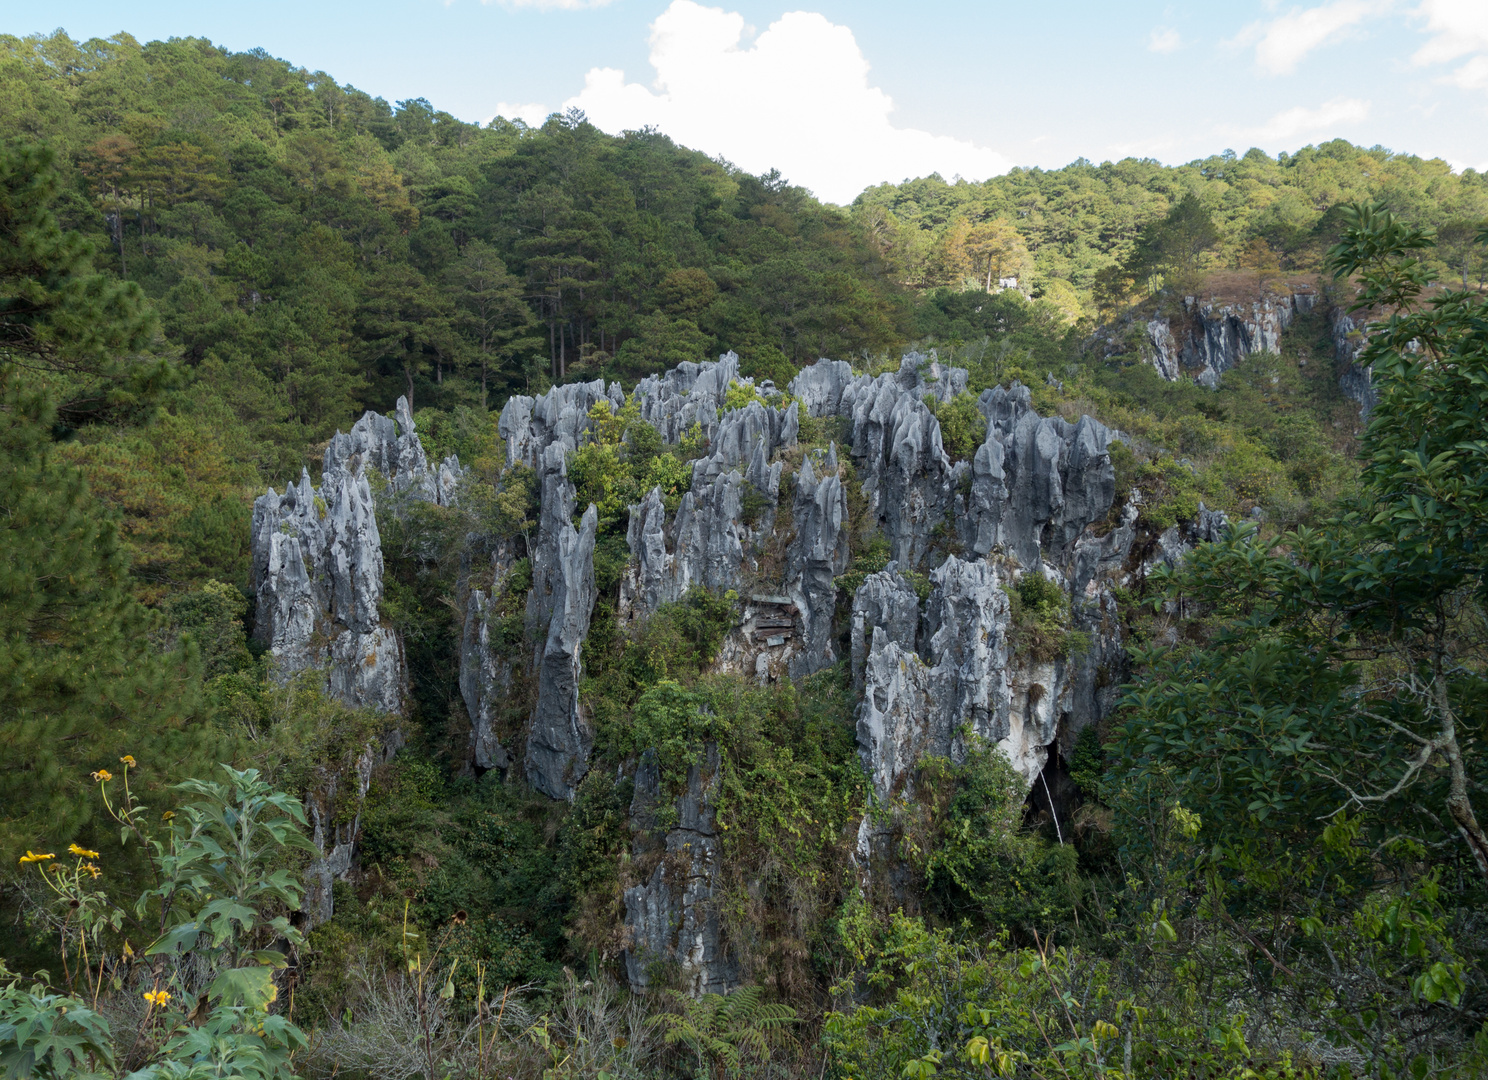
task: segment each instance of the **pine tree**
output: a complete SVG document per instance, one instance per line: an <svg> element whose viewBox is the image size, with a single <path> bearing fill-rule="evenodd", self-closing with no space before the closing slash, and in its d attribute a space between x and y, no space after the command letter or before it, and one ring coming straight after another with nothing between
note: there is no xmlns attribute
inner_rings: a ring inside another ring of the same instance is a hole
<svg viewBox="0 0 1488 1080"><path fill-rule="evenodd" d="M91 271L92 248L79 234L62 230L51 208L59 192L53 152L43 147L15 142L0 146L0 363L7 369L22 369L54 394L61 419L73 422L112 407L131 405L147 399L167 382L171 372L163 360L146 361L138 356L153 336L156 320L137 284L118 282Z"/></svg>
<svg viewBox="0 0 1488 1080"><path fill-rule="evenodd" d="M1190 192L1173 205L1166 217L1147 226L1139 237L1128 269L1136 279L1152 281L1160 274L1163 287L1179 295L1198 287L1202 279L1206 254L1219 243L1221 237L1210 213L1199 198Z"/></svg>
<svg viewBox="0 0 1488 1080"><path fill-rule="evenodd" d="M81 474L54 451L58 389L75 386L78 373L120 384L129 376L117 353L138 344L151 321L137 294L86 274L89 251L77 236L62 233L44 202L55 186L47 153L22 146L0 149L0 762L0 857L79 833L99 803L87 790L93 770L116 770L121 756L133 755L146 783L174 781L204 767L199 659L189 639L167 656L150 645L154 617L132 598L127 565L114 524L88 492Z"/></svg>
<svg viewBox="0 0 1488 1080"><path fill-rule="evenodd" d="M21 388L8 373L0 390L0 661L0 843L0 857L79 832L98 801L87 792L94 769L116 770L120 757L134 755L144 776L172 780L187 775L183 767L200 761L199 659L189 639L170 655L159 655L149 644L155 618L132 598L126 561L115 528L88 493L80 473L55 455L50 435L56 412L42 394Z"/></svg>
<svg viewBox="0 0 1488 1080"><path fill-rule="evenodd" d="M524 358L540 351L543 342L535 335L536 320L524 299L521 283L509 273L492 246L476 239L468 243L461 260L447 271L447 285L459 311L456 322L474 342L479 372L482 408L488 405L490 381L501 368L508 384L519 385Z"/></svg>

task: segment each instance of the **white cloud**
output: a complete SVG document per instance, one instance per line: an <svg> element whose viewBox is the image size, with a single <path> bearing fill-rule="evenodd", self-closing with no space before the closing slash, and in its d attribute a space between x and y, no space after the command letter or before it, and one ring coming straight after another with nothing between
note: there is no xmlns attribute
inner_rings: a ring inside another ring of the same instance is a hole
<svg viewBox="0 0 1488 1080"><path fill-rule="evenodd" d="M1423 0L1416 14L1426 19L1426 31L1433 35L1411 58L1416 65L1444 64L1468 56L1469 60L1442 80L1465 89L1488 89L1488 5L1481 0Z"/></svg>
<svg viewBox="0 0 1488 1080"><path fill-rule="evenodd" d="M1488 90L1488 56L1478 55L1445 77L1446 81L1463 89L1474 90Z"/></svg>
<svg viewBox="0 0 1488 1080"><path fill-rule="evenodd" d="M1337 129L1342 126L1360 123L1369 117L1370 102L1349 98L1336 98L1314 108L1299 106L1280 112L1258 127L1238 130L1237 134L1261 144L1274 145L1301 137L1314 136L1338 137L1341 133Z"/></svg>
<svg viewBox="0 0 1488 1080"><path fill-rule="evenodd" d="M1152 30L1147 46L1149 51L1161 54L1170 54L1181 48L1183 43L1179 33L1176 29L1159 27Z"/></svg>
<svg viewBox="0 0 1488 1080"><path fill-rule="evenodd" d="M1435 35L1414 54L1413 60L1419 64L1444 63L1474 52L1488 51L1488 6L1480 0L1423 0L1416 13L1427 20L1427 32Z"/></svg>
<svg viewBox="0 0 1488 1080"><path fill-rule="evenodd" d="M495 108L495 112L483 120L482 125L487 124L498 116L511 120L519 119L531 127L540 126L554 110L540 103L519 104L504 102L497 102Z"/></svg>
<svg viewBox="0 0 1488 1080"><path fill-rule="evenodd" d="M770 25L749 47L740 47L746 28L742 15L684 0L676 0L652 23L649 60L656 74L651 88L627 80L623 70L596 67L587 73L583 90L563 105L582 109L596 126L612 132L655 125L681 144L724 157L755 174L777 167L790 182L808 187L823 199L845 204L870 184L936 172L979 180L1003 172L1011 164L998 153L962 140L892 125L893 100L869 82L869 66L849 28L834 24L818 13L792 11Z"/></svg>
<svg viewBox="0 0 1488 1080"><path fill-rule="evenodd" d="M1270 74L1289 74L1311 51L1341 39L1347 31L1361 23L1386 12L1392 5L1392 0L1334 0L1309 9L1294 9L1270 21L1250 25L1236 39L1239 44L1255 44L1256 60L1261 68Z"/></svg>

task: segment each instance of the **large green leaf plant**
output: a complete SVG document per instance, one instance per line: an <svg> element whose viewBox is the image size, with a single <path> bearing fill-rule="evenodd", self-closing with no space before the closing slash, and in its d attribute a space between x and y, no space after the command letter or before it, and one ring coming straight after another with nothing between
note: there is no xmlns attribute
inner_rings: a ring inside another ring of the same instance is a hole
<svg viewBox="0 0 1488 1080"><path fill-rule="evenodd" d="M231 1076L262 1080L284 1080L293 1075L293 1054L306 1043L306 1036L277 1005L282 972L302 940L288 915L299 908L303 889L288 860L295 850L315 851L304 835L305 813L297 799L271 788L254 769L240 771L224 765L221 781L189 780L176 787L187 801L154 826L128 789L132 757L125 756L119 778L102 768L93 775L109 813L119 825L122 845L142 844L155 880L127 911L93 885L101 874L99 853L73 844L71 866L49 853L28 852L21 862L39 872L63 916L61 949L68 993L58 992L44 972L29 987L9 972L0 971L0 1066L5 1078L129 1075L132 1080L182 1080ZM114 1031L97 1005L104 992L141 995L146 1005L134 1032ZM149 943L137 951L129 940L132 932ZM123 955L111 965L105 955L110 945Z"/></svg>

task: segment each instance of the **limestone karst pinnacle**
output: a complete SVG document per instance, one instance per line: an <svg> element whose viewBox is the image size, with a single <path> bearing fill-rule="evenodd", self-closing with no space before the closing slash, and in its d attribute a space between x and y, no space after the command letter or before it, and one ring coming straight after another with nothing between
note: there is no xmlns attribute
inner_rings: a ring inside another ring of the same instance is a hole
<svg viewBox="0 0 1488 1080"><path fill-rule="evenodd" d="M629 508L628 563L618 590L622 625L634 626L697 586L738 600L715 666L760 681L798 678L846 660L858 690L857 742L875 801L887 807L904 794L916 761L926 753L960 758L969 732L999 746L1030 784L1052 755L1112 710L1124 655L1114 589L1131 574L1132 514L1108 523L1115 490L1110 431L1094 420L1038 416L1024 386L987 390L978 400L986 435L969 461L951 462L927 397L946 402L966 389L967 372L909 353L896 370L872 377L826 358L800 371L784 393L767 384L752 388L743 408L726 408L729 386L741 381L736 356L689 365L641 381L630 398L668 444L705 435L709 452L693 462L691 486L670 510L658 488ZM619 384L594 380L508 400L497 421L508 464L532 468L541 503L528 551L506 541L490 544L494 585L464 591L459 685L471 722L471 765L513 772L549 798L571 801L590 766L595 737L581 697L585 644L598 595L594 563L598 510L578 505L568 457L591 438L591 410L602 401L618 412L628 398ZM383 478L384 498L452 502L462 474L455 459L431 469L402 400L392 419L369 413L329 446L319 490L308 480L257 500L253 533L260 634L281 674L323 668L329 689L347 702L397 714L407 680L397 634L381 620L382 562L372 470ZM710 800L719 749L711 746L689 775L673 828L656 837L643 824L663 797L643 758L636 764L632 826L638 850L659 843L670 857L623 896L632 982L644 986L648 959L674 959L697 989L725 989L739 977L710 902L716 866ZM1044 576L1067 594L1079 653L1038 659L1016 648L1008 590L1027 573ZM523 644L515 647L495 626L498 594L520 553L531 559ZM852 532L881 534L893 561L844 598L839 585L852 560ZM497 724L520 677L534 688L531 709L516 736ZM345 870L349 838L330 838L324 874ZM866 817L859 845L865 865L884 854ZM810 448L797 445L806 420L838 433ZM1191 540L1177 529L1158 546L1163 557L1175 557Z"/></svg>

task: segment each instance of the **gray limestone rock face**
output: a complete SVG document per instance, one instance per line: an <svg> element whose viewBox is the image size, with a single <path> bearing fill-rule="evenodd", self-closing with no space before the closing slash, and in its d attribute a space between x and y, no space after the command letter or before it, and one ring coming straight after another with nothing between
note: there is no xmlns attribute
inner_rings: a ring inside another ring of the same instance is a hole
<svg viewBox="0 0 1488 1080"><path fill-rule="evenodd" d="M899 371L878 376L852 376L848 365L824 359L804 370L790 384L791 393L799 398L812 416L838 414L851 420L851 454L869 511L890 544L892 558L908 568L920 565L936 534L958 509L958 494L968 473L965 465L952 466L943 446L940 424L925 403L926 397L947 402L966 390L969 373L912 353L903 357ZM990 459L991 451L970 467L983 478L971 497L982 501L984 512L995 512L1005 500L997 488L999 461Z"/></svg>
<svg viewBox="0 0 1488 1080"><path fill-rule="evenodd" d="M808 415L813 417L834 416L841 414L841 400L845 389L858 378L849 363L822 358L814 364L802 369L788 385L789 392L803 405Z"/></svg>
<svg viewBox="0 0 1488 1080"><path fill-rule="evenodd" d="M651 491L640 503L631 506L627 539L633 561L622 583L621 611L645 618L663 604L679 600L693 585L717 592L738 588L743 572L754 565L758 541L772 529L782 474L783 463L769 460L781 450L795 444L799 426L797 404L782 408L752 401L743 408L729 410L715 423L709 455L694 462L691 489L682 496L674 520L669 527L660 490ZM657 380L648 393L653 408L661 409L678 385L668 374L667 380ZM698 381L737 369L727 356L718 365L705 368ZM747 499L763 499L764 507L752 522L745 522ZM720 401L728 386L717 392Z"/></svg>
<svg viewBox="0 0 1488 1080"><path fill-rule="evenodd" d="M1127 586L1139 585L1159 566L1176 567L1198 544L1216 542L1222 539L1230 523L1226 513L1210 510L1201 502L1197 513L1193 519L1179 522L1158 536L1132 572L1125 576L1122 583ZM1170 614L1178 613L1178 601L1170 600L1164 603L1164 611ZM1167 633L1167 644L1176 644L1176 631L1170 627Z"/></svg>
<svg viewBox="0 0 1488 1080"><path fill-rule="evenodd" d="M867 577L854 595L851 631L851 665L854 687L861 693L865 685L867 660L876 636L882 636L906 649L915 650L921 616L919 598L910 582L898 572L896 564L891 563L886 569Z"/></svg>
<svg viewBox="0 0 1488 1080"><path fill-rule="evenodd" d="M858 748L880 803L902 795L914 763L926 753L961 760L965 750L958 734L964 723L978 737L997 745L1030 785L1042 770L1055 740L1065 738L1068 752L1080 730L1112 711L1124 657L1114 597L1091 576L1089 596L1078 600L1072 627L1090 635L1090 646L1075 655L1042 661L1018 654L1012 643L1010 603L1004 586L1010 583L992 563L950 557L931 574L932 590L921 614L906 580L889 570L867 579L854 600L853 631L855 676L861 649L863 698L858 715ZM1084 562L1107 573L1117 569L1131 538L1091 541ZM1068 589L1069 583L1050 568L1041 572Z"/></svg>
<svg viewBox="0 0 1488 1080"><path fill-rule="evenodd" d="M928 657L931 664L931 691L945 738L954 738L954 729L963 723L969 724L973 733L990 742L1001 742L1008 737L1011 695L1009 635L1010 603L997 568L985 561L964 561L952 555L930 575L931 593L926 605L925 625ZM960 757L961 749L956 741L950 745L950 756Z"/></svg>
<svg viewBox="0 0 1488 1080"><path fill-rule="evenodd" d="M566 472L566 452L562 444L546 446L539 463L539 474L541 478L538 528L530 553L533 581L527 600L526 623L528 638L538 643L539 657L544 634L555 609L563 581L563 572L559 550L560 540L565 530L571 530L577 494Z"/></svg>
<svg viewBox="0 0 1488 1080"><path fill-rule="evenodd" d="M677 601L686 590L676 569L676 558L667 548L666 512L661 490L657 487L650 490L640 504L631 505L627 539L627 544L633 560L621 587L622 612L628 614L632 611L652 613L664 604Z"/></svg>
<svg viewBox="0 0 1488 1080"><path fill-rule="evenodd" d="M392 715L401 713L408 694L407 669L401 640L393 628L378 626L364 633L345 630L330 642L326 653L327 667L327 688L330 694L347 703Z"/></svg>
<svg viewBox="0 0 1488 1080"><path fill-rule="evenodd" d="M694 585L715 592L736 588L754 544L749 530L742 522L745 481L737 470L724 472L683 495L673 525L668 529L660 490L654 488L640 504L633 504L627 538L632 560L621 585L620 607L624 616L646 618L662 605L680 600Z"/></svg>
<svg viewBox="0 0 1488 1080"><path fill-rule="evenodd" d="M535 398L525 395L512 395L506 402L498 417L498 433L505 445L507 462L524 464L532 468L536 468L536 458L542 447L537 444L538 435L533 426L533 410Z"/></svg>
<svg viewBox="0 0 1488 1080"><path fill-rule="evenodd" d="M933 356L927 357L922 354L912 352L901 359L900 381L907 379L906 368L913 364L915 375L915 385L910 390L922 399L927 396L933 396L941 403L949 402L967 390L969 383L969 372L965 369L942 364Z"/></svg>
<svg viewBox="0 0 1488 1080"><path fill-rule="evenodd" d="M396 419L368 412L346 434L337 433L326 450L321 488L314 488L307 473L281 495L271 491L255 501L251 531L252 582L257 602L255 637L269 647L276 676L285 679L307 669L325 670L327 690L349 705L395 714L402 712L407 679L401 643L392 629L382 625L379 608L383 595L383 557L368 469L382 473L393 495L451 504L464 474L453 457L436 470L431 469L417 436L406 400L399 398Z"/></svg>
<svg viewBox="0 0 1488 1080"><path fill-rule="evenodd" d="M1184 298L1184 313L1176 326L1167 316L1158 316L1146 322L1151 361L1166 380L1174 381L1187 374L1205 386L1216 387L1223 373L1257 352L1279 353L1281 335L1299 314L1309 313L1316 303L1313 293L1299 292L1284 297L1268 296L1252 302L1219 303L1203 302L1194 297Z"/></svg>
<svg viewBox="0 0 1488 1080"><path fill-rule="evenodd" d="M786 575L790 594L794 596L802 623L801 647L790 663L791 677L801 677L824 668L837 660L833 645L832 621L836 600L835 578L847 570L850 560L846 495L839 475L835 444L831 445L822 467L823 475L818 479L809 456L803 463L797 478L794 505L795 536L787 551Z"/></svg>
<svg viewBox="0 0 1488 1080"><path fill-rule="evenodd" d="M920 614L916 595L898 572L884 571L867 579L854 598L853 630L855 657L859 640L865 641L863 673L864 696L858 712L858 748L878 801L884 805L904 792L913 764L926 754L960 759L965 752L958 734L963 723L989 742L1004 743L1011 733L1012 665L1008 643L1009 601L997 568L982 560L966 562L952 555L931 574L932 589L923 617L924 657L914 650L917 631L909 616Z"/></svg>
<svg viewBox="0 0 1488 1080"><path fill-rule="evenodd" d="M566 523L558 537L555 572L556 585L551 596L551 615L538 666L538 696L528 736L525 769L529 783L553 799L571 800L577 785L587 771L594 735L579 706L579 686L582 648L597 595L594 576L593 555L598 518L596 506L591 505L584 514L579 530Z"/></svg>
<svg viewBox="0 0 1488 1080"><path fill-rule="evenodd" d="M1016 382L1008 390L998 387L983 392L977 404L988 421L988 435L972 461L970 489L958 525L963 542L974 554L985 555L1000 547L1012 552L1024 567L1038 566L1046 552L1061 558L1090 524L1105 517L1115 496L1115 476L1109 453L1112 432L1088 416L1073 425L1059 417L1041 417L1032 409L1030 391Z"/></svg>
<svg viewBox="0 0 1488 1080"><path fill-rule="evenodd" d="M453 505L464 473L454 457L432 469L417 435L407 401L399 398L393 419L368 411L345 434L338 432L326 449L321 487L314 488L307 472L281 495L272 490L255 501L251 530L252 582L257 602L255 637L268 646L275 678L286 679L310 669L323 672L327 693L350 706L401 715L408 695L407 668L399 635L381 620L384 564L369 471L374 469L386 479L389 496ZM305 797L317 853L307 870L305 909L313 926L332 915L332 882L352 867L360 820L338 820L338 792L354 779L332 767ZM360 807L380 748L370 744L356 761L352 805ZM394 730L382 743L382 753L395 750L400 738Z"/></svg>
<svg viewBox="0 0 1488 1080"><path fill-rule="evenodd" d="M1140 510L1131 502L1124 509L1120 525L1101 536L1084 535L1075 543L1062 581L1071 598L1071 629L1088 637L1089 645L1064 659L1058 673L1060 682L1055 698L1062 703L1058 735L1062 751L1068 760L1080 732L1114 714L1129 667L1120 615L1113 587L1124 578L1123 571L1135 537L1135 523Z"/></svg>
<svg viewBox="0 0 1488 1080"><path fill-rule="evenodd" d="M506 444L508 463L521 463L541 473L544 469L544 451L554 444L561 445L565 452L575 450L584 440L590 427L589 411L601 401L607 401L612 411L617 412L623 407L625 396L619 382L606 385L602 379L587 383L573 383L554 387L537 398L517 394L508 399L498 419L498 433Z"/></svg>
<svg viewBox="0 0 1488 1080"><path fill-rule="evenodd" d="M1044 527L1059 516L1063 508L1064 495L1059 466L1064 444L1059 418L1041 418L1030 410L1021 416L1013 429L1005 433L1003 463L1009 499L1003 513L1001 545L1011 550L1023 566L1036 566L1040 560Z"/></svg>
<svg viewBox="0 0 1488 1080"><path fill-rule="evenodd" d="M1228 516L1223 511L1211 511L1201 501L1197 515L1192 520L1179 522L1162 533L1158 538L1154 549L1141 566L1140 576L1144 578L1159 564L1174 567L1198 544L1216 542L1220 540L1229 524Z"/></svg>
<svg viewBox="0 0 1488 1080"><path fill-rule="evenodd" d="M325 772L316 786L303 800L311 830L311 840L317 850L305 872L305 895L301 906L311 927L328 921L334 914L333 883L347 874L353 863L360 830L360 810L370 786L371 775L379 757L370 745L358 757L351 775L338 771ZM341 788L350 783L355 791L351 803L359 809L351 820L337 820Z"/></svg>
<svg viewBox="0 0 1488 1080"><path fill-rule="evenodd" d="M696 426L712 440L673 516L658 487L632 506L627 539L632 558L621 585L621 619L642 618L695 587L742 592L743 620L727 637L719 664L763 680L807 675L836 661L836 580L849 566L847 499L834 447L806 455L795 476L790 507L780 506L781 453L798 439L800 414L846 418L855 470L872 520L887 538L896 566L869 577L853 600L852 676L864 695L857 718L860 754L880 802L904 795L915 762L926 753L961 758L963 725L1001 748L1029 783L1039 775L1054 743L1110 710L1122 645L1111 589L1133 540L1130 519L1097 537L1090 527L1107 516L1115 494L1109 431L1090 418L1039 417L1024 386L986 391L978 401L988 432L972 460L952 467L927 398L944 402L965 391L967 373L912 354L892 374L854 376L848 364L824 360L802 371L789 387L796 400L788 409L756 401L721 413L738 360L686 366L644 381L634 395L643 417L674 443ZM540 691L527 743L526 772L534 786L555 798L570 798L587 767L591 736L578 707L577 685L593 590L593 526L573 530L574 491L566 476L566 456L586 438L587 409L600 400L619 401L618 390L598 384L508 403L500 425L510 456L538 472L542 494L527 615ZM733 976L708 966L725 954L709 904L716 841L698 823L708 768L695 774L660 857L624 895L633 948L626 961L632 984L643 987L651 960L673 961L694 974L695 989L728 985ZM1082 655L1037 662L1016 652L1006 587L1021 573L1043 573L1072 595L1072 628L1092 642ZM467 668L480 663L483 596L473 595L466 627ZM922 605L904 571L933 564L929 599ZM649 781L642 765L633 815L643 822ZM499 675L485 671L477 682L499 684Z"/></svg>
<svg viewBox="0 0 1488 1080"><path fill-rule="evenodd" d="M623 893L628 944L623 957L631 990L642 991L653 985L654 964L674 966L681 975L684 989L693 995L729 992L741 983L741 971L724 938L721 918L713 899L719 865L718 836L712 800L712 786L721 766L717 745L707 744L702 761L689 766L685 790L674 801L663 790L653 751L643 754L636 774L630 821L636 837L632 859L638 865L655 864L643 881ZM658 843L655 814L668 803L675 806L677 825L667 830Z"/></svg>
<svg viewBox="0 0 1488 1080"><path fill-rule="evenodd" d="M1357 361L1367 345L1367 338L1363 332L1364 327L1342 308L1336 308L1331 319L1330 330L1336 358L1352 365Z"/></svg>
<svg viewBox="0 0 1488 1080"><path fill-rule="evenodd" d="M869 379L865 376L844 388L838 409L852 420L851 454L871 513L875 516L890 544L892 558L906 566L916 566L923 557L935 527L945 520L952 506L953 490L951 463L943 447L939 422L924 403L925 396L953 395L966 385L966 371L930 365L934 380L927 381L917 353L903 358L899 372Z"/></svg>
<svg viewBox="0 0 1488 1080"><path fill-rule="evenodd" d="M714 362L684 362L663 375L646 377L636 385L634 396L642 418L655 427L667 443L676 444L697 425L703 435L711 439L719 422L717 414L724 407L729 385L739 378L739 357L730 351Z"/></svg>
<svg viewBox="0 0 1488 1080"><path fill-rule="evenodd" d="M271 491L255 501L251 530L253 563L252 576L257 602L255 637L270 650L275 666L285 677L317 665L320 657L316 636L318 627L327 619L330 610L329 587L317 558L323 551L325 544L314 490L306 473L298 486L288 485L282 497Z"/></svg>
<svg viewBox="0 0 1488 1080"><path fill-rule="evenodd" d="M943 716L931 701L931 670L911 648L907 648L875 631L865 665L865 690L857 714L856 733L859 755L879 805L888 805L892 800L905 795L905 784L916 762L924 755L950 752L950 732L942 727Z"/></svg>
<svg viewBox="0 0 1488 1080"><path fill-rule="evenodd" d="M352 476L337 472L324 481L320 490L328 509L321 523L324 542L324 568L329 587L330 615L335 622L359 633L369 632L380 623L379 605L382 597L383 562L373 498L365 475Z"/></svg>
<svg viewBox="0 0 1488 1080"><path fill-rule="evenodd" d="M483 590L474 589L468 595L461 642L459 685L472 726L471 745L475 765L482 770L497 769L504 773L511 765L510 755L495 731L497 711L510 693L513 681L512 661L501 654L492 640L492 619L494 602Z"/></svg>
<svg viewBox="0 0 1488 1080"><path fill-rule="evenodd" d="M1091 524L1107 516L1115 496L1115 472L1108 449L1114 437L1108 428L1086 415L1075 423L1072 430L1067 426L1061 428L1064 443L1059 464L1063 507L1046 542L1062 552L1080 538Z"/></svg>
<svg viewBox="0 0 1488 1080"><path fill-rule="evenodd" d="M1090 596L1075 606L1072 629L1087 635L1090 647L1074 653L1065 660L1059 673L1061 681L1056 697L1062 708L1057 735L1061 752L1067 761L1073 753L1078 736L1087 727L1101 722L1115 714L1121 696L1121 686L1128 681L1130 662L1126 649L1118 603L1109 588L1092 588Z"/></svg>
<svg viewBox="0 0 1488 1080"><path fill-rule="evenodd" d="M704 481L683 496L675 521L674 596L679 599L693 584L716 592L735 587L744 567L747 531L742 524L744 481L738 470L719 473L711 482Z"/></svg>
<svg viewBox="0 0 1488 1080"><path fill-rule="evenodd" d="M738 378L738 357L728 353L715 362L682 365L663 375L642 380L632 395L642 419L654 425L668 444L699 430L710 439L710 454L695 464L691 490L684 495L670 526L659 488L632 507L628 539L633 559L622 581L621 617L644 617L665 603L677 601L694 585L718 592L735 587L753 558L756 537L771 522L783 466L770 458L796 440L799 425L797 405L782 408L753 401L743 408L723 411L729 388ZM569 798L587 766L590 736L577 705L578 656L593 601L593 525L573 538L574 489L566 474L566 457L588 438L589 410L602 401L617 411L626 401L619 384L598 382L556 387L538 398L514 397L504 406L498 425L510 462L525 464L537 473L542 503L531 553L533 581L525 617L539 689L528 741L526 772L536 787L556 798ZM744 523L746 500L759 498L768 504L760 522ZM480 650L472 647L466 664L477 664ZM587 581L579 582L579 563L586 564ZM482 677L474 671L465 682L480 683ZM768 385L761 390L767 397L779 395ZM575 597L585 598L579 619ZM467 636L478 636L478 621Z"/></svg>
<svg viewBox="0 0 1488 1080"><path fill-rule="evenodd" d="M953 489L951 464L942 444L940 424L923 403L903 395L894 406L883 429L886 454L881 460L869 456L863 461L871 467L863 489L883 523L894 559L918 566L927 551L934 529L945 521L951 506ZM876 449L876 420L871 414L866 424L854 427L854 448L860 447L859 432L867 429L869 450Z"/></svg>
<svg viewBox="0 0 1488 1080"><path fill-rule="evenodd" d="M537 398L516 394L505 403L496 426L506 446L507 465L524 465L536 473L540 502L537 530L529 551L532 579L525 610L526 637L532 648L530 672L536 676L537 698L528 726L524 771L532 786L553 798L568 800L587 769L593 736L579 706L578 693L582 648L596 596L593 562L598 510L590 505L578 529L573 526L576 493L567 475L567 456L587 441L592 424L589 412L602 402L615 414L625 405L625 394L620 384L600 380L556 386ZM461 686L472 720L472 739L477 767L506 768L510 757L493 734L491 705L511 684L511 660L491 650L483 597L473 592L468 603L461 657Z"/></svg>
<svg viewBox="0 0 1488 1080"><path fill-rule="evenodd" d="M948 556L932 574L932 591L923 613L902 576L874 576L855 598L852 632L854 681L866 694L859 713L860 751L880 799L900 790L916 757L926 753L960 755L955 733L964 722L983 738L1000 745L1028 782L1036 777L1059 730L1073 730L1109 708L1110 660L1121 651L1107 580L1117 573L1133 538L1130 522L1096 540L1089 528L1106 517L1114 500L1115 476L1108 449L1114 434L1087 416L1076 423L1036 414L1025 386L987 390L977 402L988 423L986 439L969 462L950 467L937 420L923 402L927 395L948 401L966 387L966 374L906 356L897 374L855 377L845 364L824 360L802 371L790 388L812 416L838 414L851 420L852 454L864 496L898 566L920 566L942 529L952 527L968 557ZM1012 652L1005 574L986 559L1011 556L1024 571L1048 574L1076 596L1071 627L1092 634L1089 656L1038 663Z"/></svg>
<svg viewBox="0 0 1488 1080"><path fill-rule="evenodd" d="M416 431L407 398L398 397L393 418L368 411L344 434L337 432L324 453L323 474L328 477L334 474L356 475L369 468L375 469L387 479L390 489L398 493L407 493L439 505L452 505L463 473L456 458L447 458L437 467L431 467Z"/></svg>
<svg viewBox="0 0 1488 1080"><path fill-rule="evenodd" d="M942 365L934 357L912 352L902 356L899 371L874 377L854 374L849 363L823 358L800 371L788 385L788 392L803 404L809 416L854 415L859 400L877 401L887 387L893 386L896 396L908 396L921 403L929 395L942 402L949 401L967 389L970 374L964 369Z"/></svg>
<svg viewBox="0 0 1488 1080"><path fill-rule="evenodd" d="M1149 360L1165 381L1176 382L1182 377L1183 350L1173 332L1171 322L1167 317L1156 316L1146 322L1146 331L1151 350Z"/></svg>
<svg viewBox="0 0 1488 1080"><path fill-rule="evenodd" d="M1344 395L1359 404L1361 416L1366 419L1378 402L1378 392L1372 382L1372 371L1369 365L1360 363L1360 358L1369 342L1360 323L1366 321L1366 316L1361 315L1359 322L1341 308L1336 308L1331 321L1331 332L1336 358L1340 363L1339 385Z"/></svg>
<svg viewBox="0 0 1488 1080"><path fill-rule="evenodd" d="M1281 353L1281 334L1300 316L1317 310L1318 298L1311 292L1297 292L1285 297L1270 296L1255 302L1226 304L1202 303L1194 297L1185 298L1183 315L1176 320L1159 314L1145 322L1148 359L1169 382L1190 376L1203 385L1217 388L1223 372L1236 366L1248 356L1260 352ZM1357 362L1366 342L1359 324L1342 307L1332 308L1328 317L1336 358L1341 364L1339 384L1345 395L1358 403L1365 417L1378 401L1368 367Z"/></svg>
<svg viewBox="0 0 1488 1080"><path fill-rule="evenodd" d="M964 511L960 518L960 531L963 541L973 554L985 556L1004 543L1003 522L1009 500L1003 440L990 434L987 439L977 450L972 459L970 488L963 502Z"/></svg>
<svg viewBox="0 0 1488 1080"><path fill-rule="evenodd" d="M767 462L781 449L795 444L799 428L797 403L793 403L784 409L752 401L744 407L727 411L717 423L709 445L710 454L694 463L693 486L714 478L722 472L758 460Z"/></svg>

